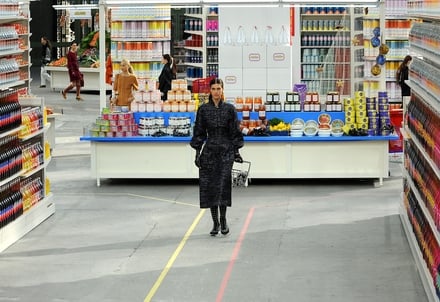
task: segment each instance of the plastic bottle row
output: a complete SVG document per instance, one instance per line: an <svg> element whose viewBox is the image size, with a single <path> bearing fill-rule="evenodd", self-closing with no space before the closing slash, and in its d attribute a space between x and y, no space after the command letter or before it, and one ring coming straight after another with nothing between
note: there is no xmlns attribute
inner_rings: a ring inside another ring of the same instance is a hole
<svg viewBox="0 0 440 302"><path fill-rule="evenodd" d="M350 46L351 40L349 34L345 35L341 34L342 35L327 34L329 35L303 35L301 38L301 46L327 46L327 47L331 46L335 47L346 46Z"/></svg>
<svg viewBox="0 0 440 302"><path fill-rule="evenodd" d="M137 38L141 39L152 38L171 38L171 20L166 20L164 21L113 21L111 24L111 30L112 38Z"/></svg>
<svg viewBox="0 0 440 302"><path fill-rule="evenodd" d="M22 150L20 146L19 140L17 135L13 135L11 136L7 136L0 139L0 181L8 178L14 175L22 170Z"/></svg>

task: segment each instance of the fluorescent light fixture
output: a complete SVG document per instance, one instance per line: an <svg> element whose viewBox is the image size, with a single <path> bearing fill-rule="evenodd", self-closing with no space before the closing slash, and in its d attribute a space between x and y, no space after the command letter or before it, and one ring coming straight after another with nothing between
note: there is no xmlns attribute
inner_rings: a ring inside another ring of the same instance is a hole
<svg viewBox="0 0 440 302"><path fill-rule="evenodd" d="M320 5L331 6L329 7L336 6L344 6L348 5L353 6L357 5L360 6L372 6L370 5L376 6L379 4L380 0L337 0L329 2L328 0L279 0L281 4L287 4L305 6Z"/></svg>
<svg viewBox="0 0 440 302"><path fill-rule="evenodd" d="M172 5L176 4L181 5L187 5L185 4L192 5L199 4L199 5L203 4L201 0L169 0L171 1L152 0L102 0L104 5L117 6L123 6L140 5L138 4L147 5Z"/></svg>
<svg viewBox="0 0 440 302"><path fill-rule="evenodd" d="M97 9L100 7L96 4L79 4L77 5L53 5L52 7L56 10L82 10L93 9Z"/></svg>
<svg viewBox="0 0 440 302"><path fill-rule="evenodd" d="M201 0L202 3L207 4L262 4L260 3L269 4L278 4L281 2L278 0L271 0L273 1L267 0L242 0L236 1L238 0Z"/></svg>

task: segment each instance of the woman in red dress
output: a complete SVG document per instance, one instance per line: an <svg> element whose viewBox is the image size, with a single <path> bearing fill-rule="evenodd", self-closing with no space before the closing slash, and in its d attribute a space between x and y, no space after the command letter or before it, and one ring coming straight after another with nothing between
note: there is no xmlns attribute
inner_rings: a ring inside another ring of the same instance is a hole
<svg viewBox="0 0 440 302"><path fill-rule="evenodd" d="M76 87L76 100L83 101L80 95L81 85L83 80L83 76L79 69L79 64L77 56L77 50L78 46L74 41L70 47L67 56L67 66L69 75L70 83L65 89L61 91L61 93L64 99L67 99L67 92Z"/></svg>

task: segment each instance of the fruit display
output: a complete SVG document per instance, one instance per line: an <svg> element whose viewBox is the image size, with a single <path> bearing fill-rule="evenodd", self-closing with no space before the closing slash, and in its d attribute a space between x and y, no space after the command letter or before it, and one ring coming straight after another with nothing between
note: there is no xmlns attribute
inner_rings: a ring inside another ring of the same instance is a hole
<svg viewBox="0 0 440 302"><path fill-rule="evenodd" d="M86 36L82 39L78 46L79 46L77 54L79 59L79 63L80 67L99 68L100 64L99 53L99 31L93 31ZM67 57L66 56L60 58L49 63L49 66L62 67L67 66ZM110 46L110 33L106 32L106 46Z"/></svg>

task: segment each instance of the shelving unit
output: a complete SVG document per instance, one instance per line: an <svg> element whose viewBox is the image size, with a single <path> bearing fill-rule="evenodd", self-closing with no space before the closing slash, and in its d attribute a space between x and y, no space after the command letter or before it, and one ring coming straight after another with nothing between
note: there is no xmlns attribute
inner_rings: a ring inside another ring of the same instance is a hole
<svg viewBox="0 0 440 302"><path fill-rule="evenodd" d="M365 57L365 91L368 97L376 97L381 85L385 88L388 93L390 103L402 104L402 100L400 86L396 83L395 76L397 69L404 58L409 52L409 31L412 25L417 20L407 17L407 5L406 1L400 1L398 5L391 5L391 2L385 2L383 26L380 19L380 8L370 8L367 15L364 16ZM373 47L370 40L373 36L373 30L378 27L381 29L380 36L381 43L385 43L389 47L389 51L385 56L386 60L385 64L381 66L381 75L375 76L371 73L371 69L376 62L376 58L379 53L379 47Z"/></svg>
<svg viewBox="0 0 440 302"><path fill-rule="evenodd" d="M6 62L2 72L3 81L0 85L0 104L2 108L2 127L0 135L0 146L2 157L2 173L0 177L0 199L1 203L0 232L0 253L42 222L55 212L46 172L47 165L50 161L50 147L46 143L46 134L49 128L49 124L43 124L44 100L40 98L25 98L19 96L28 95L30 82L29 13L29 2L14 2L0 3L0 9L9 14L0 16L0 25L5 34L0 40L0 58Z"/></svg>
<svg viewBox="0 0 440 302"><path fill-rule="evenodd" d="M9 161L12 175L3 174L0 183L0 196L2 203L2 217L0 221L0 252L4 250L38 225L54 213L55 209L46 170L47 166L50 161L50 147L47 143L46 134L50 125L44 123L43 113L44 109L44 102L42 98L32 98L18 99L18 90L1 92L0 104L16 104L20 110L22 125L0 134L2 155L9 154L2 162Z"/></svg>
<svg viewBox="0 0 440 302"><path fill-rule="evenodd" d="M362 22L360 22L362 9L358 8L332 7L303 7L301 10L301 82L306 84L309 92L317 92L321 95L325 95L331 91L337 91L344 96L348 96L352 95L354 91L362 89L362 84L360 79L363 77L363 67L361 63L363 60L363 54L361 44L363 40Z"/></svg>
<svg viewBox="0 0 440 302"><path fill-rule="evenodd" d="M128 59L133 67L135 73L139 79L156 79L160 76L162 55L171 52L171 8L168 6L152 6L148 7L113 8L111 12L111 53L114 70L119 70L119 63L124 58Z"/></svg>
<svg viewBox="0 0 440 302"><path fill-rule="evenodd" d="M205 33L206 25L205 26L206 18L202 7L197 7L193 8L185 8L185 18L184 33L190 36L184 40L185 59L184 60L186 68L186 77L189 82L195 79L204 77L206 66L206 31Z"/></svg>
<svg viewBox="0 0 440 302"><path fill-rule="evenodd" d="M440 56L437 51L440 44L440 30L439 19L440 4L436 2L420 1L408 1L408 12L411 17L423 19L423 23L414 24L409 35L409 51L415 54L410 68L409 83L412 92L411 99L407 107L404 122L405 143L404 148L404 168L403 197L401 219L417 264L419 273L426 291L429 301L440 301L439 292L440 286L438 282L440 275L439 268L440 260L438 256L440 252L440 214L438 210L440 199L438 194L440 187L440 142L438 134L440 122L440 103L437 96L440 91Z"/></svg>
<svg viewBox="0 0 440 302"><path fill-rule="evenodd" d="M0 40L0 58L3 61L0 65L2 67L0 85L0 90L5 90L11 87L18 89L20 94L27 94L31 79L30 76L30 48L29 39L30 35L29 24L29 4L26 2L20 5L18 1L16 2L9 2L0 4L2 11L6 11L0 17L0 26L3 34Z"/></svg>

